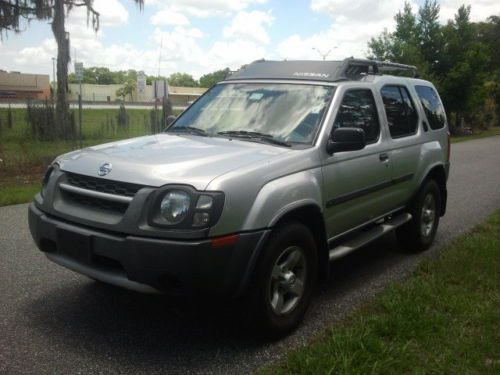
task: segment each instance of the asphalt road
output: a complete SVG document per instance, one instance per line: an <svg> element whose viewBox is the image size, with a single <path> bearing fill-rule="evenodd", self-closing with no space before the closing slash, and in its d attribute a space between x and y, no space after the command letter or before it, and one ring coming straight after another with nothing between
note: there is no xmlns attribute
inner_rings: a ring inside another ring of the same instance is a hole
<svg viewBox="0 0 500 375"><path fill-rule="evenodd" d="M390 235L332 265L333 278L317 292L303 325L290 337L275 343L264 343L241 334L238 319L227 308L215 308L209 302L192 304L159 297L142 295L99 284L48 262L32 243L27 226L27 204L0 208L0 374L123 373L145 374L162 373L247 373L261 366L277 360L288 350L307 343L312 337L371 299L389 283L403 279L423 257L437 254L444 243L467 230L500 207L500 136L485 139L455 144L452 149L452 167L449 183L449 202L447 215L442 219L435 246L424 255L405 255L398 253L394 238Z"/></svg>

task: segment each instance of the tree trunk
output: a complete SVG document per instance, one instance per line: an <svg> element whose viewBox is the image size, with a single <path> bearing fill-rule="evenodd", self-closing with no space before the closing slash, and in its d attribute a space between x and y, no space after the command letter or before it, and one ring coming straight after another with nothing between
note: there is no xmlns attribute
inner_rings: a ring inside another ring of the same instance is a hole
<svg viewBox="0 0 500 375"><path fill-rule="evenodd" d="M68 64L70 60L69 39L69 35L66 35L65 24L65 13L64 0L55 0L53 21L52 26L52 30L58 47L57 66L57 89L56 112L56 130L58 137L67 139L74 137L74 129L72 129L69 119L69 107L67 102L68 82L67 78L68 72Z"/></svg>

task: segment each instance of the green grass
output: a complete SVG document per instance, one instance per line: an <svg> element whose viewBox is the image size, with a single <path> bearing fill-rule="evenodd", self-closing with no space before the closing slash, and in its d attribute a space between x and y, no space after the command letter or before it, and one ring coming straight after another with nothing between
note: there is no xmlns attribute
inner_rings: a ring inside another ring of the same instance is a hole
<svg viewBox="0 0 500 375"><path fill-rule="evenodd" d="M28 202L32 200L35 194L39 192L41 188L40 184L27 184L29 185L7 186L0 186L0 206L10 205L24 203Z"/></svg>
<svg viewBox="0 0 500 375"><path fill-rule="evenodd" d="M78 142L72 141L41 141L30 138L27 130L28 126L26 122L26 109L12 108L13 118L13 126L10 130L7 126L7 109L0 108L0 160L0 185L5 183L2 178L2 174L9 177L15 177L19 174L23 175L30 174L40 177L48 164L58 155L79 148ZM122 130L116 127L118 109L83 109L82 121L83 146L89 146L117 140L149 134L149 109L127 109L130 124L127 130Z"/></svg>
<svg viewBox="0 0 500 375"><path fill-rule="evenodd" d="M500 135L500 126L496 126L486 130L482 130L482 131L471 135L465 136L454 136L450 139L452 143L457 143L461 142L466 141L483 138L487 137L496 136Z"/></svg>
<svg viewBox="0 0 500 375"><path fill-rule="evenodd" d="M500 211L470 233L460 237L442 251L437 259L424 261L412 277L402 283L392 284L372 303L346 320L334 326L308 346L290 353L282 363L261 370L261 374L462 374L500 374Z"/></svg>

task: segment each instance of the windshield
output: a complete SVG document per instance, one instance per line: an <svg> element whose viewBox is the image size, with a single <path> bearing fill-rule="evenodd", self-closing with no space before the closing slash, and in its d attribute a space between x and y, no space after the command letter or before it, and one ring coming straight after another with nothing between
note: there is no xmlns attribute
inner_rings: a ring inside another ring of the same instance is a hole
<svg viewBox="0 0 500 375"><path fill-rule="evenodd" d="M200 129L208 135L224 135L229 136L246 135L251 132L270 137L278 141L311 144L314 140L320 122L334 92L334 87L327 86L299 84L261 83L233 83L217 85L192 105L167 131L178 131L184 128L193 130Z"/></svg>

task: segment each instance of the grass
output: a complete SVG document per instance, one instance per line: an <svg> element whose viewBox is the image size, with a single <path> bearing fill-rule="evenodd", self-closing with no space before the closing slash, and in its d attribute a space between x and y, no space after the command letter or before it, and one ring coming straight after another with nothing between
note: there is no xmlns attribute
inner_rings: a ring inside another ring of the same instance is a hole
<svg viewBox="0 0 500 375"><path fill-rule="evenodd" d="M35 194L39 192L41 188L40 184L27 184L29 185L7 186L0 186L0 206L10 205L24 203L28 202L32 200Z"/></svg>
<svg viewBox="0 0 500 375"><path fill-rule="evenodd" d="M500 374L500 210L469 234L461 236L443 250L437 259L424 261L418 268L414 275L405 282L391 285L372 303L343 322L331 328L314 342L307 346L290 353L282 363L260 370L261 374L485 374Z"/></svg>
<svg viewBox="0 0 500 375"><path fill-rule="evenodd" d="M481 132L470 135L464 136L453 136L451 139L451 143L457 143L461 142L466 141L483 138L492 136L496 136L500 135L500 126L495 126L497 127L492 127L486 130L482 130Z"/></svg>
<svg viewBox="0 0 500 375"><path fill-rule="evenodd" d="M0 185L12 184L16 185L15 179L26 178L31 181L39 180L48 164L58 155L79 148L77 141L42 141L32 139L29 135L26 119L26 109L12 108L13 120L13 126L9 129L7 125L7 109L0 107ZM83 109L82 122L83 147L123 139L150 134L149 123L150 109L131 109L127 110L130 125L127 130L117 129L117 117L118 109Z"/></svg>

